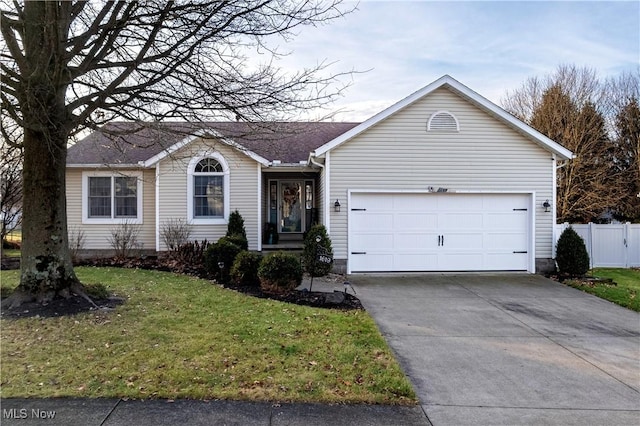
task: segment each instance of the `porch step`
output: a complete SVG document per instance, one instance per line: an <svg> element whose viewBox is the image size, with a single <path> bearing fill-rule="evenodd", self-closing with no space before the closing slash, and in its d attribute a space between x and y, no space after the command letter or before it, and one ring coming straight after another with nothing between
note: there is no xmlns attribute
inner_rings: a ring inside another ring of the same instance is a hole
<svg viewBox="0 0 640 426"><path fill-rule="evenodd" d="M264 252L273 251L287 251L302 252L304 248L304 244L300 241L283 241L276 244L263 244L262 249Z"/></svg>

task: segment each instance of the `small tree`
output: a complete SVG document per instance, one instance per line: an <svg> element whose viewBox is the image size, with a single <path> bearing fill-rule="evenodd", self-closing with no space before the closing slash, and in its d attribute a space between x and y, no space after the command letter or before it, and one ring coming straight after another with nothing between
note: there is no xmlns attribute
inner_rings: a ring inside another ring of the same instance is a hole
<svg viewBox="0 0 640 426"><path fill-rule="evenodd" d="M561 235L556 246L556 261L561 274L575 277L584 276L589 269L590 261L589 256L584 241L570 225Z"/></svg>
<svg viewBox="0 0 640 426"><path fill-rule="evenodd" d="M332 270L332 263L326 263L318 262L317 259L318 254L325 254L332 258L332 243L323 224L315 224L308 232L305 238L304 243L303 259L306 271L313 277L318 277L326 275Z"/></svg>
<svg viewBox="0 0 640 426"><path fill-rule="evenodd" d="M245 239L247 239L246 232L244 225L244 220L238 210L236 210L229 215L229 221L226 235L227 237L235 235L241 235Z"/></svg>

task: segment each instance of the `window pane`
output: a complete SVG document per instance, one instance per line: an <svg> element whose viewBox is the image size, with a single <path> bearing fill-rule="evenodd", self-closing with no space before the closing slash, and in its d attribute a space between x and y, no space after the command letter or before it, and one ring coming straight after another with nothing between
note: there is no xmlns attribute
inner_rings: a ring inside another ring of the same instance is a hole
<svg viewBox="0 0 640 426"><path fill-rule="evenodd" d="M88 216L92 218L111 218L111 177L89 177Z"/></svg>
<svg viewBox="0 0 640 426"><path fill-rule="evenodd" d="M223 217L224 213L224 205L223 176L194 176L194 217Z"/></svg>
<svg viewBox="0 0 640 426"><path fill-rule="evenodd" d="M137 217L137 177L115 177L115 197L114 201L115 207L115 217Z"/></svg>
<svg viewBox="0 0 640 426"><path fill-rule="evenodd" d="M111 177L89 177L89 196L104 196L111 197Z"/></svg>
<svg viewBox="0 0 640 426"><path fill-rule="evenodd" d="M196 166L194 172L199 173L210 173L223 172L223 169L220 163L214 159L210 158L207 158L200 161Z"/></svg>

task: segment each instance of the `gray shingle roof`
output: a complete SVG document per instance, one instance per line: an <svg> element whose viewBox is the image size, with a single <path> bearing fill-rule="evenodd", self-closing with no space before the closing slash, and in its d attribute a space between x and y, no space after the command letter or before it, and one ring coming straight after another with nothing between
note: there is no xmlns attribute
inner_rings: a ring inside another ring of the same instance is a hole
<svg viewBox="0 0 640 426"><path fill-rule="evenodd" d="M359 124L342 122L286 122L264 123L229 122L185 123L173 122L151 123L112 122L92 133L69 148L67 158L67 165L80 165L84 164L101 165L136 164L150 159L188 136L204 129L212 129L227 138L262 157L270 161L279 160L283 163L297 163L308 160L309 153Z"/></svg>

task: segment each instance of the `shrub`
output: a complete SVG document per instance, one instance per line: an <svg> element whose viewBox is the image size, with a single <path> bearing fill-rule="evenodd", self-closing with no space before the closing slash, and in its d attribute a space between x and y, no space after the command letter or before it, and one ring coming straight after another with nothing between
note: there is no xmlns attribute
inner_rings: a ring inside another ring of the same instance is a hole
<svg viewBox="0 0 640 426"><path fill-rule="evenodd" d="M259 286L260 282L258 276L258 270L262 259L262 255L256 252L242 251L236 258L230 272L230 278L232 283L239 286Z"/></svg>
<svg viewBox="0 0 640 426"><path fill-rule="evenodd" d="M261 262L258 271L258 275L262 290L267 293L285 294L293 290L300 285L302 281L303 273L298 257L292 254L288 254L283 252L277 252L264 258Z"/></svg>
<svg viewBox="0 0 640 426"><path fill-rule="evenodd" d="M324 225L316 224L308 232L305 238L304 242L303 259L306 271L313 277L318 277L326 275L332 270L332 263L325 263L317 262L317 256L320 251L332 257L332 244L324 226ZM319 242L316 241L317 237L321 238Z"/></svg>
<svg viewBox="0 0 640 426"><path fill-rule="evenodd" d="M219 283L224 284L229 283L229 271L236 257L242 250L239 246L230 241L227 237L221 237L216 243L212 244L206 249L204 258L205 264L205 269L210 276L216 279ZM223 266L221 269L219 263L223 262Z"/></svg>
<svg viewBox="0 0 640 426"><path fill-rule="evenodd" d="M165 245L170 251L174 251L187 242L191 234L192 230L191 225L184 219L178 218L176 219L171 219L163 223L160 230L161 237Z"/></svg>
<svg viewBox="0 0 640 426"><path fill-rule="evenodd" d="M244 219L236 208L235 212L230 213L229 220L226 237L238 235L242 236L245 240L247 239L246 232L244 225Z"/></svg>
<svg viewBox="0 0 640 426"><path fill-rule="evenodd" d="M177 247L174 251L170 252L169 257L172 260L171 271L186 273L184 272L199 273L204 269L204 261L206 249L209 245L206 239L201 242L196 241L184 243Z"/></svg>
<svg viewBox="0 0 640 426"><path fill-rule="evenodd" d="M141 225L131 223L127 221L125 221L120 224L111 230L111 234L108 238L109 243L113 249L116 257L123 258L129 257L135 254L136 251L142 249L142 244L137 240L141 231Z"/></svg>
<svg viewBox="0 0 640 426"><path fill-rule="evenodd" d="M247 238L240 234L232 234L225 237L224 238L228 241L233 243L237 245L243 250L248 250L248 243Z"/></svg>
<svg viewBox="0 0 640 426"><path fill-rule="evenodd" d="M557 243L556 250L556 261L561 274L575 277L584 276L589 269L589 256L584 241L570 225L561 235Z"/></svg>

